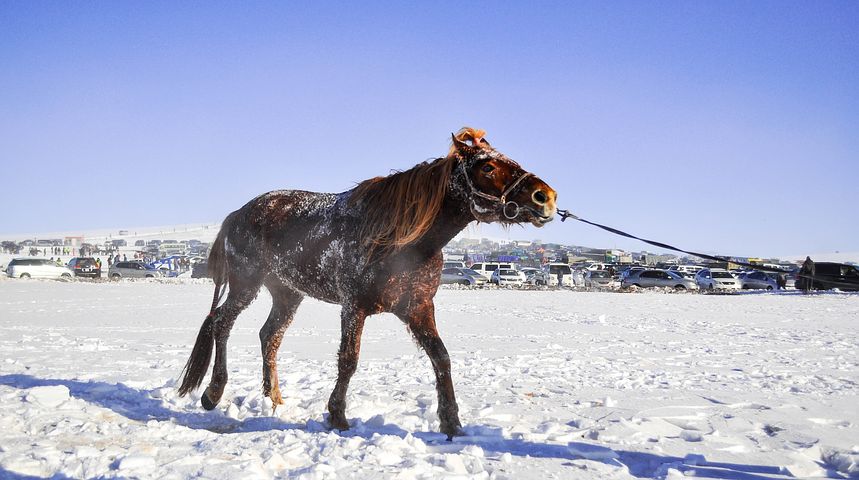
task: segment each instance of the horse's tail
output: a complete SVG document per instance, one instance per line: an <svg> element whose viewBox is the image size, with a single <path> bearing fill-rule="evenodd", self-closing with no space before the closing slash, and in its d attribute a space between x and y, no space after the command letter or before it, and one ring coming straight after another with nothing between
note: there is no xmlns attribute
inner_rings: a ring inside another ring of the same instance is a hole
<svg viewBox="0 0 859 480"><path fill-rule="evenodd" d="M214 241L208 259L208 272L213 279L217 289L228 282L229 271L226 254L226 231L228 230L232 214L224 220L221 228Z"/></svg>
<svg viewBox="0 0 859 480"><path fill-rule="evenodd" d="M191 354L183 370L182 377L182 382L178 390L179 396L183 396L200 386L208 370L211 360L214 343L213 323L217 307L225 291L229 272L225 249L225 238L229 217L225 221L214 242L208 258L208 271L214 280L215 286L211 308L200 329Z"/></svg>

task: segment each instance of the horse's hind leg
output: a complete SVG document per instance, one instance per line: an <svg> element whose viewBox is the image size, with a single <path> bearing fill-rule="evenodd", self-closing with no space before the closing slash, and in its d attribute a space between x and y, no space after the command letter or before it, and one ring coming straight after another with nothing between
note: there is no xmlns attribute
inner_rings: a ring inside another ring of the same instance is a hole
<svg viewBox="0 0 859 480"><path fill-rule="evenodd" d="M241 280L231 277L229 285L230 290L226 300L222 306L217 309L212 328L216 350L215 360L209 385L201 397L201 405L208 410L214 409L222 397L228 378L226 362L227 341L236 318L256 297L260 284Z"/></svg>
<svg viewBox="0 0 859 480"><path fill-rule="evenodd" d="M259 332L263 361L263 395L270 398L274 407L283 403L279 387L277 369L277 355L284 333L291 323L295 313L304 296L297 291L285 286L266 282L266 286L272 295L272 308L267 320Z"/></svg>
<svg viewBox="0 0 859 480"><path fill-rule="evenodd" d="M451 374L451 364L448 352L437 331L434 315L434 306L431 299L405 312L398 312L397 316L407 324L415 339L426 352L431 361L435 373L438 402L438 412L441 432L447 434L449 440L454 436L464 435L461 427Z"/></svg>
<svg viewBox="0 0 859 480"><path fill-rule="evenodd" d="M328 405L329 415L329 423L332 428L340 430L348 430L349 426L345 416L345 397L350 380L356 369L360 351L360 341L366 316L365 311L352 305L344 305L341 312L341 340L338 355L338 375L335 387L329 399Z"/></svg>

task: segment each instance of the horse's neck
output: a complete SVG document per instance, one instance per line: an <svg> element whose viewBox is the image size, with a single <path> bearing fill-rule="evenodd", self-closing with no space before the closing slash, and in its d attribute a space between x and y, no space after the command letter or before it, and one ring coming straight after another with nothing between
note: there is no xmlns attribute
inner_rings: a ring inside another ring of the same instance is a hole
<svg viewBox="0 0 859 480"><path fill-rule="evenodd" d="M461 199L449 195L445 199L441 210L430 228L417 245L421 250L440 250L448 243L474 219L467 205Z"/></svg>

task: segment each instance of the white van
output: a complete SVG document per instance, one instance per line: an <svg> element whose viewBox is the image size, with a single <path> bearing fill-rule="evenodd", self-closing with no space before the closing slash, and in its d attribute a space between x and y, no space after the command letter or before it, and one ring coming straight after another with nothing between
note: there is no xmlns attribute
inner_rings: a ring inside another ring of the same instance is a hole
<svg viewBox="0 0 859 480"><path fill-rule="evenodd" d="M74 273L64 265L59 265L54 261L48 259L38 258L14 258L8 265L6 269L7 275L12 278L45 278L69 280L73 279Z"/></svg>
<svg viewBox="0 0 859 480"><path fill-rule="evenodd" d="M488 280L490 280L493 272L498 269L516 269L515 264L511 263L487 262L480 262L472 265L470 268L475 271L479 273L483 276Z"/></svg>
<svg viewBox="0 0 859 480"><path fill-rule="evenodd" d="M546 273L548 285L553 286L559 286L559 275L562 279L564 286L572 286L576 284L573 278L573 272L570 266L565 263L550 263L543 266L543 271Z"/></svg>

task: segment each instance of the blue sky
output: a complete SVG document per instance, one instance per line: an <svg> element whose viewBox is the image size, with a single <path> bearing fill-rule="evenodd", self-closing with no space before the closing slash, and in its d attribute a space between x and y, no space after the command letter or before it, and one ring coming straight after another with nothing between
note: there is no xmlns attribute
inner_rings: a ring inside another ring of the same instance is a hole
<svg viewBox="0 0 859 480"><path fill-rule="evenodd" d="M466 124L486 129L491 143L554 186L560 205L588 219L690 249L732 255L778 255L859 250L859 80L859 2L436 2L412 5L398 3L28 2L0 3L0 162L3 172L1 233L29 233L217 221L259 193L280 187L340 192L365 179L445 154L451 132ZM577 222L555 223L545 228L481 229L487 235L639 250L648 247Z"/></svg>

